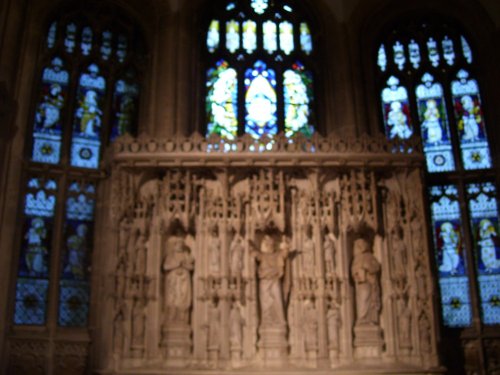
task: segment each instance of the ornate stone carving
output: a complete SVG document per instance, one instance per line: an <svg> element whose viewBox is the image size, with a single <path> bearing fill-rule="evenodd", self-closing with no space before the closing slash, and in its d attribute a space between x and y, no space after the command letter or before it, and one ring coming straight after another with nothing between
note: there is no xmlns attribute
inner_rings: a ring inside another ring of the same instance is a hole
<svg viewBox="0 0 500 375"><path fill-rule="evenodd" d="M222 373L230 368L255 367L288 369L292 366L320 369L326 364L356 368L358 362L368 363L377 357L395 373L409 365L420 375L437 365L433 325L434 320L422 206L416 194L405 194L407 180L418 187L419 176L409 171L424 159L418 153L404 154L390 142L368 139L348 140L315 136L310 140L298 138L292 142L280 137L260 143L246 137L230 142L199 137L120 139L115 145L112 184L119 197L112 219L114 230L109 243L115 246L108 271L113 282L105 283L106 294L112 296L113 309L106 313L112 349L109 370L118 374L136 372L197 371L212 368Z"/></svg>

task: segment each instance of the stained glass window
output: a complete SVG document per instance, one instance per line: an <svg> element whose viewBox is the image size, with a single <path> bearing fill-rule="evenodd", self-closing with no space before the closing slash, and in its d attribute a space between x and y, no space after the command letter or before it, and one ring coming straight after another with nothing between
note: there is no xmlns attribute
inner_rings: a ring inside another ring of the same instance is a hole
<svg viewBox="0 0 500 375"><path fill-rule="evenodd" d="M63 326L83 326L87 324L89 301L89 281L88 268L92 246L92 240L95 200L95 185L90 183L72 182L69 186L66 208L63 252L61 258L61 272L59 282L59 312L58 325Z"/></svg>
<svg viewBox="0 0 500 375"><path fill-rule="evenodd" d="M50 65L44 69L42 76L41 94L37 105L34 122L32 159L38 162L56 164L60 162L61 146L61 142L63 130L63 123L62 112L67 100L68 93L69 75L68 71L64 69L63 60L59 57L54 57Z"/></svg>
<svg viewBox="0 0 500 375"><path fill-rule="evenodd" d="M298 133L301 133L307 136L311 136L313 131L310 119L312 113L310 105L313 97L312 86L312 76L310 72L306 71L300 62L296 62L291 69L286 70L283 75L285 114L285 135L290 137Z"/></svg>
<svg viewBox="0 0 500 375"><path fill-rule="evenodd" d="M265 134L270 134L272 135L277 133L277 105L276 82L276 76L274 70L268 69L265 63L261 61L257 61L252 69L248 69L245 74L245 86L246 92L245 96L246 118L245 132L249 134L254 138L258 138Z"/></svg>
<svg viewBox="0 0 500 375"><path fill-rule="evenodd" d="M23 238L19 260L14 319L14 323L18 325L44 325L46 320L49 280L49 265L52 246L52 236L56 203L57 185L56 180L31 177L28 182L25 197L24 212Z"/></svg>
<svg viewBox="0 0 500 375"><path fill-rule="evenodd" d="M485 324L500 324L500 245L499 238L500 232L497 199L496 201L497 192L494 184L490 182L483 183L475 183L467 185L467 197L469 204L470 222L475 250L475 259L476 263L481 304L482 319Z"/></svg>
<svg viewBox="0 0 500 375"><path fill-rule="evenodd" d="M93 237L94 212L98 179L102 173L99 169L102 149L108 142L127 132L134 133L137 126L141 71L145 55L141 33L137 27L117 10L97 8L83 2L81 7L59 17L47 25L46 35L41 36L43 41L32 112L29 128L33 130L29 136L24 175L29 177L23 195L23 210L13 318L14 325L52 325L56 323L62 327L87 327L89 308L89 271ZM45 176L54 176L41 178L38 174L42 168ZM81 181L83 167L87 181ZM47 306L54 303L54 309Z"/></svg>
<svg viewBox="0 0 500 375"><path fill-rule="evenodd" d="M382 96L383 110L386 133L389 138L408 139L413 133L409 105L408 93L405 87L401 86L398 78L391 76L387 82L387 87L382 90Z"/></svg>
<svg viewBox="0 0 500 375"><path fill-rule="evenodd" d="M103 103L106 90L106 82L103 76L100 75L100 70L97 64L91 64L80 77L77 92L77 97L78 105L75 109L73 134L71 152L71 165L76 167L97 168L99 160L101 141L101 128L103 125Z"/></svg>
<svg viewBox="0 0 500 375"><path fill-rule="evenodd" d="M430 189L430 194L434 245L439 273L439 280L443 318L447 326L470 326L472 317L469 293L469 283L466 270L466 264L463 247L462 223L458 197L458 188L453 185L435 186Z"/></svg>
<svg viewBox="0 0 500 375"><path fill-rule="evenodd" d="M208 70L207 75L207 83L208 91L206 100L208 117L207 121L208 127L208 134L217 134L228 139L234 139L237 134L237 122L238 110L237 101L238 83L236 70L230 67L226 61L222 60L217 62L216 67Z"/></svg>
<svg viewBox="0 0 500 375"><path fill-rule="evenodd" d="M423 143L428 172L454 171L455 167L450 134L443 88L441 84L434 82L434 78L430 73L425 73L422 78L422 83L416 87L416 97Z"/></svg>
<svg viewBox="0 0 500 375"><path fill-rule="evenodd" d="M457 75L458 80L452 81L451 88L453 104L455 111L455 117L459 134L461 154L464 167L469 170L489 168L492 166L482 110L482 106L477 81L473 79L469 79L469 73L464 70L460 70Z"/></svg>
<svg viewBox="0 0 500 375"><path fill-rule="evenodd" d="M230 140L246 132L256 139L264 135L274 135L282 132L289 136L300 133L306 136L312 136L315 127L314 120L313 72L314 38L308 21L298 10L294 2L270 2L262 0L243 0L228 2L225 7L214 9L213 14L208 14L207 29L205 44L207 60L205 80L206 84L205 99L205 126L207 135L215 134Z"/></svg>
<svg viewBox="0 0 500 375"><path fill-rule="evenodd" d="M498 209L498 193L485 120L485 110L481 94L480 83L473 74L479 68L473 65L473 52L467 39L462 32L447 22L434 22L426 19L406 21L387 30L374 53L374 61L381 97L383 124L387 137L405 139L414 135L412 123L421 138L430 186L428 190L435 258L439 281L443 324L453 328L474 326L478 331L482 329L476 322L489 325L500 324L500 251ZM480 306L473 306L478 301Z"/></svg>

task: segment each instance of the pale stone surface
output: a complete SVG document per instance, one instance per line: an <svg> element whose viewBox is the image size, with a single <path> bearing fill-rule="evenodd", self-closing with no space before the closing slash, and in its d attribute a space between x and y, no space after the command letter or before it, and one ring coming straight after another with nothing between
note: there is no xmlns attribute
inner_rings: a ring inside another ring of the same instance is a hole
<svg viewBox="0 0 500 375"><path fill-rule="evenodd" d="M418 171L412 167L414 155L399 155L401 168L392 172L380 166L370 169L353 167L323 168L320 156L316 164L298 169L271 165L217 168L205 167L219 151L200 154L199 164L183 168L181 160L191 159L192 151L185 154L181 147L197 150L205 140L195 137L183 139L183 146L172 146L172 152L149 146L139 146L140 140L123 138L117 142L111 189L112 223L116 227L112 267L108 272L113 283L106 284L106 293L114 297L114 309L101 317L112 322L110 339L97 345L111 345L113 356L107 361L117 374L131 374L138 369L147 369L148 373L202 373L214 369L221 373L237 373L239 369L277 373L323 372L327 367L348 374L380 367L380 371L423 374L438 368L432 299L430 294L428 261L423 220L421 196L401 191L401 182L420 186ZM158 166L177 152L177 167ZM247 151L249 158L268 151ZM409 208L403 213L399 208L403 199ZM147 160L139 166L134 166L134 160ZM370 160L377 160L380 154L372 153ZM279 160L282 151L271 151ZM161 140L162 147L167 147L169 140ZM274 147L285 147L279 139Z"/></svg>

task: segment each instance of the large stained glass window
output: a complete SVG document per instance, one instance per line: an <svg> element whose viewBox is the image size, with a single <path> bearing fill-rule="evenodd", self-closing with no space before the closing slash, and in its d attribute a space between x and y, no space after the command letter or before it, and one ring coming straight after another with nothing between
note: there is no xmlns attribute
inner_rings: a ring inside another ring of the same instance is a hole
<svg viewBox="0 0 500 375"><path fill-rule="evenodd" d="M14 323L20 325L43 325L46 321L49 280L50 260L53 244L53 230L58 186L55 179L47 179L39 177L30 177L27 184L27 191L25 195L23 237L20 256L16 289Z"/></svg>
<svg viewBox="0 0 500 375"><path fill-rule="evenodd" d="M403 24L397 25L384 33L384 38L376 48L373 57L377 72L378 85L380 92L381 116L387 138L405 140L417 134L421 137L426 163L430 209L436 270L439 280L443 324L448 327L470 327L477 323L484 325L500 324L500 261L498 201L498 194L488 138L483 104L474 53L466 35L458 28L446 22L434 23L428 20L408 20Z"/></svg>
<svg viewBox="0 0 500 375"><path fill-rule="evenodd" d="M48 25L41 53L30 126L29 144L25 172L26 181L23 196L23 216L16 284L13 323L18 326L33 326L86 327L89 321L90 293L89 273L93 248L94 219L97 186L102 174L100 163L103 150L109 142L126 133L134 133L137 127L142 59L145 55L140 31L129 19L116 10L83 3L79 10L73 6L71 13L64 13ZM40 170L44 170L44 177L40 177Z"/></svg>
<svg viewBox="0 0 500 375"><path fill-rule="evenodd" d="M103 146L111 140L126 132L134 133L137 123L137 111L139 99L139 83L138 66L144 54L142 44L137 36L137 29L131 24L125 27L117 18L109 17L104 13L84 18L95 21L82 24L80 16L77 12L60 17L49 25L45 40L38 92L32 120L32 145L30 158L32 162L42 163L59 164L63 161L73 167L97 169L100 162ZM109 91L114 95L110 100ZM69 147L62 141L71 143Z"/></svg>
<svg viewBox="0 0 500 375"><path fill-rule="evenodd" d="M299 5L292 2L270 2L262 0L243 0L230 2L219 8L220 12L211 15L207 25L206 44L206 90L205 94L206 128L206 135L216 134L229 141L242 134L248 134L255 139L265 136L272 136L282 131L288 138L300 133L309 138L315 131L313 69L314 44L309 21L299 10Z"/></svg>

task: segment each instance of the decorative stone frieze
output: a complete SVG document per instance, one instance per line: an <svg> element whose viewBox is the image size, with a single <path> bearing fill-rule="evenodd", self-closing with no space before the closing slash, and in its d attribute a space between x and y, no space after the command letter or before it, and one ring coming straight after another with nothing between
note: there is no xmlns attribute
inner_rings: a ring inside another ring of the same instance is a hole
<svg viewBox="0 0 500 375"><path fill-rule="evenodd" d="M319 371L332 368L354 371L362 367L369 373L371 366L381 371L421 374L439 370L436 350L435 321L420 177L423 156L416 145L390 143L382 138L342 139L336 136L286 139L282 136L256 141L245 136L229 143L213 137L206 139L196 135L159 140L143 135L137 138L123 137L115 142L113 153L107 156L111 170L109 244L116 244L109 254L112 259L103 298L112 297L113 308L100 316L102 326L110 330L96 346L111 347L106 362L116 374L141 373L141 369L160 374L171 369L183 374L217 368L218 373L263 369L270 373L279 369Z"/></svg>

